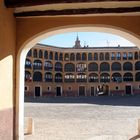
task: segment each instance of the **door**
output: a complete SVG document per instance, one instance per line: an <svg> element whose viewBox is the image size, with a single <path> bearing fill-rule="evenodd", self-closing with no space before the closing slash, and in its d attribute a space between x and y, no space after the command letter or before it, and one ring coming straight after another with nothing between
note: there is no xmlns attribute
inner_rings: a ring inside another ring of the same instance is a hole
<svg viewBox="0 0 140 140"><path fill-rule="evenodd" d="M109 86L108 85L104 85L103 89L103 93L106 95L109 95Z"/></svg>
<svg viewBox="0 0 140 140"><path fill-rule="evenodd" d="M128 85L126 87L126 94L129 95L131 94L131 87L132 86Z"/></svg>
<svg viewBox="0 0 140 140"><path fill-rule="evenodd" d="M80 86L79 89L79 96L85 96L85 86Z"/></svg>
<svg viewBox="0 0 140 140"><path fill-rule="evenodd" d="M61 87L56 87L56 94L57 96L61 96Z"/></svg>
<svg viewBox="0 0 140 140"><path fill-rule="evenodd" d="M94 96L94 87L91 87L91 96Z"/></svg>
<svg viewBox="0 0 140 140"><path fill-rule="evenodd" d="M38 97L40 96L40 87L35 87L35 96Z"/></svg>

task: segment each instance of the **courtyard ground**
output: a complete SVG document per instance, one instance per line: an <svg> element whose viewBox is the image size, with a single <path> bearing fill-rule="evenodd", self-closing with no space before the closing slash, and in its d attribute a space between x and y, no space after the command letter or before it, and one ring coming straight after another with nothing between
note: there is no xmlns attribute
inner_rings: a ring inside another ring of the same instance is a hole
<svg viewBox="0 0 140 140"><path fill-rule="evenodd" d="M25 140L140 140L138 133L138 120L140 117L140 96L106 97L101 96L99 97L65 97L35 98L25 98L25 117L32 117L34 121L34 135L25 135Z"/></svg>

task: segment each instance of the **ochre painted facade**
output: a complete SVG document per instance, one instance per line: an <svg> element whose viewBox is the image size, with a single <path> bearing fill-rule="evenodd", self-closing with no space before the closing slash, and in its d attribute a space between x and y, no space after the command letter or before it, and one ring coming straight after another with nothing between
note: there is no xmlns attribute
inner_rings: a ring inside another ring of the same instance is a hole
<svg viewBox="0 0 140 140"><path fill-rule="evenodd" d="M137 45L140 48L140 42L139 44L140 36L140 15L126 15L128 16L123 15L97 16L91 16L93 15L87 16L70 16L58 17L60 16L54 17L38 17L14 18L14 9L6 8L3 0L1 0L0 3L0 45L0 87L0 124L4 124L0 126L0 139L5 140L24 140L23 129L24 101L24 70L21 63L24 62L24 56L21 56L22 52L26 52L25 45L28 49L32 48L38 41L36 38L44 34L48 35L54 35L52 34L48 34L52 31L56 31L54 34L60 33L58 29L66 29L69 33L72 27L84 27L88 26L92 27L96 26L101 27L108 27L116 29L121 30L133 36L138 40ZM29 45L30 41L34 41L33 45ZM133 39L129 39L134 43Z"/></svg>
<svg viewBox="0 0 140 140"><path fill-rule="evenodd" d="M140 66L139 68L140 60L140 50L136 47L119 47L121 46L113 47L80 47L80 40L77 40L75 44L76 48L63 48L38 44L30 50L27 56L25 64L25 96L30 96L34 97L41 96L47 97L48 96L97 96L102 92L106 95L120 95L122 96L128 94L135 95L140 93ZM101 91L98 95L98 93L99 87Z"/></svg>

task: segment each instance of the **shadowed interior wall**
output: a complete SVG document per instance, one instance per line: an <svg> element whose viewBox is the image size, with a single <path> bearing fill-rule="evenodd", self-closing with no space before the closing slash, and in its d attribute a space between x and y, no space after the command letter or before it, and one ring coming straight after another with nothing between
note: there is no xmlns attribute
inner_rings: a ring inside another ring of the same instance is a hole
<svg viewBox="0 0 140 140"><path fill-rule="evenodd" d="M15 91L14 87L15 79L15 73L14 75L15 70L14 65L15 67L15 54L16 34L16 24L15 19L13 16L13 10L11 9L6 9L4 5L3 0L1 0L0 5L0 49L0 140L13 140L14 114L14 103Z"/></svg>
<svg viewBox="0 0 140 140"><path fill-rule="evenodd" d="M62 17L55 17L56 16L52 17L28 18L18 18L17 21L17 34L18 40L17 45L18 49L20 48L22 44L30 38L42 32L53 29L54 28L62 28L62 26L66 26L85 25L101 25L105 27L110 26L118 28L121 28L136 35L137 38L140 38L140 27L139 29L140 21L140 16L91 16L81 17L83 16L73 17L68 16Z"/></svg>

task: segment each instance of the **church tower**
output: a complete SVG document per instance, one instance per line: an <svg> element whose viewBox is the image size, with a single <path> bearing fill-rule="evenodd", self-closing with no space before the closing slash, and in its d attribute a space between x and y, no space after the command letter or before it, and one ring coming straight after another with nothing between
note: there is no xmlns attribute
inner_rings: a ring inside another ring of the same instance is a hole
<svg viewBox="0 0 140 140"><path fill-rule="evenodd" d="M77 48L75 49L81 48L80 40L79 39L78 34L77 36L74 47L72 48Z"/></svg>

